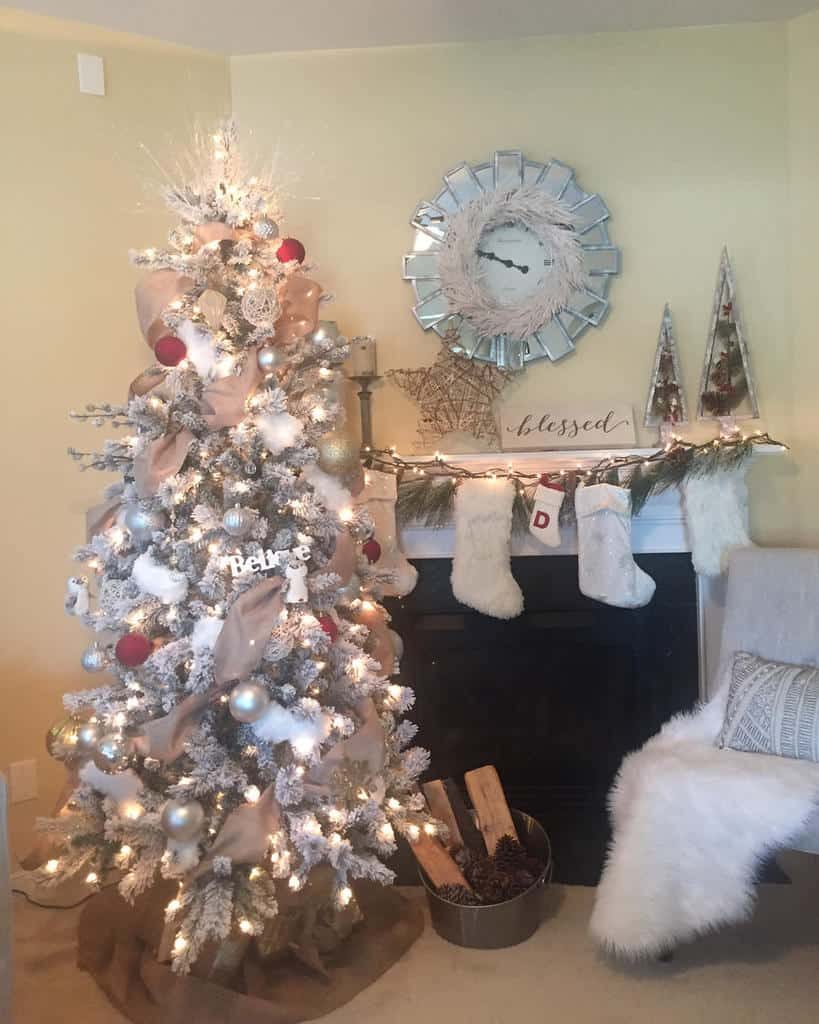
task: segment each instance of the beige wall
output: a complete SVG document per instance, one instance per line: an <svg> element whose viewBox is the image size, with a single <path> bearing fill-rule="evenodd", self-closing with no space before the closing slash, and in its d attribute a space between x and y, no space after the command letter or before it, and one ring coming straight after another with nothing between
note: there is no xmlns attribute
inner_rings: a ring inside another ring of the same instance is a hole
<svg viewBox="0 0 819 1024"><path fill-rule="evenodd" d="M613 310L603 329L586 333L573 356L556 365L537 365L509 390L558 400L577 394L643 405L663 304L672 302L690 403L695 402L721 245L728 242L734 259L766 425L789 437L791 389L786 299L787 213L786 25L764 25L557 37L489 43L233 58L231 67L234 109L245 129L281 151L280 168L293 179L290 222L321 266L319 277L339 298L331 309L346 331L377 335L381 369L431 363L438 345L414 324L410 288L400 277L400 257L412 244L408 219L418 199L435 195L443 172L462 159L479 162L498 148L519 147L537 160L555 156L572 165L586 190L599 190L612 210L611 236L622 249L623 272L612 288ZM791 479L783 463L755 468L757 534L768 542L792 536ZM383 382L374 397L375 441L408 450L415 437L416 408L394 388ZM657 433L642 431L644 443L652 443Z"/></svg>
<svg viewBox="0 0 819 1024"><path fill-rule="evenodd" d="M819 231L819 58L819 11L794 20L788 24L788 61L790 208L791 233L789 307L792 341L792 356L782 372L792 396L794 414L790 427L794 461L800 467L796 477L794 538L803 544L819 545L819 459L816 454L819 435L819 404L817 384L819 380L819 314L816 304L818 259L816 245Z"/></svg>
<svg viewBox="0 0 819 1024"><path fill-rule="evenodd" d="M146 350L136 327L132 294L136 274L127 262L127 248L161 242L170 224L160 202L144 181L158 176L139 147L144 144L160 159L170 158L197 116L210 120L230 109L229 82L225 60L120 35L0 11L0 116L3 140L0 167L0 219L4 227L1 251L3 367L2 434L3 523L0 540L5 577L2 617L2 712L0 716L0 771L11 761L37 756L43 800L11 807L14 848L24 849L31 820L53 802L61 769L45 756L42 736L59 713L62 692L90 684L78 661L89 634L61 611L65 578L78 567L69 560L72 549L83 540L84 511L113 477L95 473L80 474L64 451L69 443L81 448L99 444L105 432L69 422L67 412L88 402L123 399L130 379L146 364ZM75 61L78 50L105 57L108 95L104 98L79 95Z"/></svg>

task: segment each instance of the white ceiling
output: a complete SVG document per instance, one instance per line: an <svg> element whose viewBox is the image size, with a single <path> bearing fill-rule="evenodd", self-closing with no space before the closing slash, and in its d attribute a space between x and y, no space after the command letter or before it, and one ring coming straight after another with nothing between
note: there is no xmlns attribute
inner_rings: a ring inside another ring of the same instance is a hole
<svg viewBox="0 0 819 1024"><path fill-rule="evenodd" d="M367 47L371 46L489 40L555 33L572 33L717 24L786 19L816 8L819 0L305 0L301 3L288 0L51 0L12 0L14 7L231 55L279 51Z"/></svg>

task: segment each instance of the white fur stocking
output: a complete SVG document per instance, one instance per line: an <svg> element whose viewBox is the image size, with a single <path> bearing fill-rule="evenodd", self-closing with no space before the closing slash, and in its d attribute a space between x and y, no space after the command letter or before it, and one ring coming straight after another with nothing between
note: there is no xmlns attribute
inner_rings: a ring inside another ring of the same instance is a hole
<svg viewBox="0 0 819 1024"><path fill-rule="evenodd" d="M460 482L455 497L455 547L451 580L454 596L461 602L487 615L503 619L515 617L523 611L523 595L510 570L510 544L513 502L515 494L514 485L507 479L489 480L479 479Z"/></svg>
<svg viewBox="0 0 819 1024"><path fill-rule="evenodd" d="M716 576L726 572L729 553L736 548L751 546L748 530L748 497L744 468L702 476L688 476L683 485L687 530L694 568L699 575Z"/></svg>
<svg viewBox="0 0 819 1024"><path fill-rule="evenodd" d="M393 474L368 469L364 474L365 486L355 500L357 505L366 505L374 524L374 538L381 547L381 555L372 567L380 572L392 572L394 582L382 585L383 595L403 597L410 593L416 585L418 572L407 560L399 548L395 514L395 506L397 494L396 479Z"/></svg>

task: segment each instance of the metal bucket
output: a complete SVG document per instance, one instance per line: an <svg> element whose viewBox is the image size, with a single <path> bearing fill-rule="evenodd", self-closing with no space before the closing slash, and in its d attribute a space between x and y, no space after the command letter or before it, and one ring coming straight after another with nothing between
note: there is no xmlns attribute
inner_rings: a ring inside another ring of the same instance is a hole
<svg viewBox="0 0 819 1024"><path fill-rule="evenodd" d="M541 825L529 815L513 809L511 813L521 842L529 855L542 860L545 866L544 871L527 891L508 901L494 905L476 906L463 906L440 897L425 872L419 866L419 873L426 891L433 927L439 935L448 941L460 946L482 949L494 949L516 945L528 939L537 929L543 920L545 887L550 882L553 868L549 839Z"/></svg>

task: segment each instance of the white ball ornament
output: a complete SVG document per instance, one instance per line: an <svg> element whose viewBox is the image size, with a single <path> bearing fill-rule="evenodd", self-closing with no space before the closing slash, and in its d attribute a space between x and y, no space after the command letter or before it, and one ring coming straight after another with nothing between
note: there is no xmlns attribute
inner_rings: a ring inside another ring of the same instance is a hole
<svg viewBox="0 0 819 1024"><path fill-rule="evenodd" d="M120 733L108 733L99 738L93 757L94 764L103 772L113 774L127 769L132 764L133 746L133 741Z"/></svg>
<svg viewBox="0 0 819 1024"><path fill-rule="evenodd" d="M244 723L252 723L258 720L266 711L270 701L269 695L264 687L259 684L251 682L243 682L236 685L231 692L229 700L229 709L232 716L238 721Z"/></svg>
<svg viewBox="0 0 819 1024"><path fill-rule="evenodd" d="M246 536L253 527L256 518L256 514L254 510L237 505L223 513L223 528L231 537L240 538Z"/></svg>
<svg viewBox="0 0 819 1024"><path fill-rule="evenodd" d="M241 311L244 318L255 327L272 328L282 312L277 293L274 288L255 287L246 289L241 302Z"/></svg>
<svg viewBox="0 0 819 1024"><path fill-rule="evenodd" d="M90 673L97 673L105 670L107 666L107 659L104 650L95 642L83 652L81 659L81 664L84 670Z"/></svg>
<svg viewBox="0 0 819 1024"><path fill-rule="evenodd" d="M205 815L202 805L196 799L184 802L179 800L168 800L162 808L160 820L163 829L168 837L178 842L188 842L199 836L204 825Z"/></svg>

